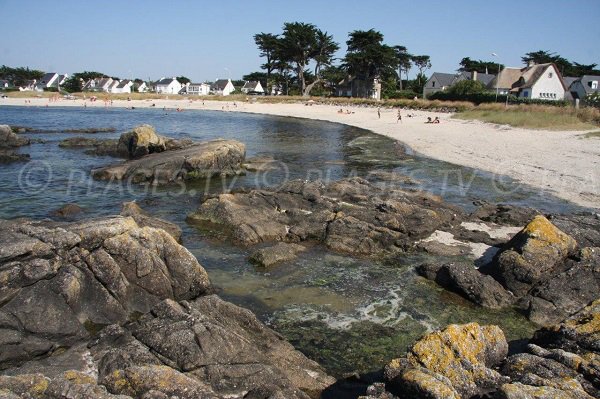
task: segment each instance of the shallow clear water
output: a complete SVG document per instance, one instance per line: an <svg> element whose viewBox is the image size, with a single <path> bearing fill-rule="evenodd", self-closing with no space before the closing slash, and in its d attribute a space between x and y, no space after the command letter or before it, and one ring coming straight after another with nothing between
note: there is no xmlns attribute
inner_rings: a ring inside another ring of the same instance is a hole
<svg viewBox="0 0 600 399"><path fill-rule="evenodd" d="M43 218L63 204L74 202L86 209L86 216L118 214L122 202L135 199L152 214L178 223L184 230L184 244L208 271L212 281L224 298L253 310L258 316L293 342L296 346L336 375L352 371L377 370L388 360L399 355L426 330L458 322L477 321L502 325L510 340L525 337L533 332L533 326L513 310L493 311L481 309L415 275L414 265L435 260L419 254L399 255L386 262L353 258L324 251L319 246L312 248L295 261L284 264L267 272L256 269L247 262L248 249L233 247L219 232L201 230L185 224L185 217L197 207L203 195L241 187L261 187L274 185L290 178L334 180L350 176L367 176L371 170L394 170L418 180L420 184L406 187L430 191L470 211L476 199L532 206L549 212L572 212L580 208L506 178L413 155L393 140L345 125L290 118L206 111L166 112L160 109L45 108L0 107L0 123L56 130L75 128L114 127L117 132L86 135L101 138L118 138L119 134L141 123L153 125L160 134L178 138L189 137L200 141L219 137L236 139L247 144L247 156L271 156L279 161L275 170L227 179L216 179L160 188L93 181L89 176L90 169L119 161L112 158L86 155L82 151L58 148L59 141L77 134L60 133L26 134L44 141L21 149L31 155L31 162L0 166L0 218L28 217Z"/></svg>

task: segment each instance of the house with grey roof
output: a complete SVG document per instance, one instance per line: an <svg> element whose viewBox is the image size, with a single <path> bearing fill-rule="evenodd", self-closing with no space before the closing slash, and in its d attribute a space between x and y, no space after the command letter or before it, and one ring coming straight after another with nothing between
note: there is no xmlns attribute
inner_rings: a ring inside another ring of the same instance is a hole
<svg viewBox="0 0 600 399"><path fill-rule="evenodd" d="M590 75L585 75L577 79L570 85L569 90L574 99L585 99L588 95L599 92L599 88L600 76Z"/></svg>
<svg viewBox="0 0 600 399"><path fill-rule="evenodd" d="M233 84L230 79L217 79L211 86L211 93L217 95L221 95L225 96L231 94L234 90L235 92L235 88Z"/></svg>
<svg viewBox="0 0 600 399"><path fill-rule="evenodd" d="M133 81L125 79L121 81L114 81L109 90L110 90L111 93L131 93L131 89L133 85Z"/></svg>
<svg viewBox="0 0 600 399"><path fill-rule="evenodd" d="M36 82L35 87L35 91L42 91L48 88L57 88L65 82L68 77L68 74L60 74L53 72L49 73L46 73L40 80Z"/></svg>
<svg viewBox="0 0 600 399"><path fill-rule="evenodd" d="M155 90L157 93L170 94L177 94L181 91L183 87L179 81L174 77L172 78L162 78L157 82L155 86Z"/></svg>
<svg viewBox="0 0 600 399"><path fill-rule="evenodd" d="M564 100L567 89L559 70L554 63L536 64L530 63L526 68L514 68L508 67L503 69L496 78L489 83L488 88L492 90L497 90L499 94L510 94L518 97L525 98L548 100Z"/></svg>
<svg viewBox="0 0 600 399"><path fill-rule="evenodd" d="M259 81L247 81L241 89L242 92L247 94L247 93L251 92L258 93L264 93L264 89Z"/></svg>
<svg viewBox="0 0 600 399"><path fill-rule="evenodd" d="M82 89L83 91L104 92L109 92L114 82L113 78L107 77L103 78L96 78L88 80L83 86Z"/></svg>
<svg viewBox="0 0 600 399"><path fill-rule="evenodd" d="M187 83L184 89L185 90L185 94L202 96L200 95L209 95L211 86L207 83Z"/></svg>
<svg viewBox="0 0 600 399"><path fill-rule="evenodd" d="M374 78L367 80L353 76L349 76L337 83L335 91L337 97L369 98L379 100L381 99L381 83L378 78Z"/></svg>
<svg viewBox="0 0 600 399"><path fill-rule="evenodd" d="M471 72L463 71L452 74L435 72L427 81L423 90L423 95L425 99L432 94L439 91L444 91L458 82L465 80L475 80L480 82L486 87L496 76L492 74L479 73L476 71Z"/></svg>

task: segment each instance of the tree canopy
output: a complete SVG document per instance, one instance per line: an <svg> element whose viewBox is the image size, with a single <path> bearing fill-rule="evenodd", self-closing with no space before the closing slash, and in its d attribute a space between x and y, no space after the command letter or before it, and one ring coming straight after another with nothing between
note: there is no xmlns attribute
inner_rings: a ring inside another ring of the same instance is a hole
<svg viewBox="0 0 600 399"><path fill-rule="evenodd" d="M464 57L460 62L458 71L464 71L468 72L477 71L478 73L482 73L497 74L499 70L504 68L504 65L493 61L472 60L470 57Z"/></svg>
<svg viewBox="0 0 600 399"><path fill-rule="evenodd" d="M395 75L395 71L399 64L399 60L396 51L393 47L383 44L384 35L377 31L371 29L367 31L355 30L349 34L349 38L346 43L348 47L343 63L349 74L363 79L370 80L374 78L378 78L382 79L393 74Z"/></svg>
<svg viewBox="0 0 600 399"><path fill-rule="evenodd" d="M3 65L0 68L0 79L6 80L10 82L15 86L24 86L28 80L39 79L43 77L45 73L43 71L32 69L27 68L29 67L21 67L13 68Z"/></svg>
<svg viewBox="0 0 600 399"><path fill-rule="evenodd" d="M584 75L600 75L600 70L596 69L597 64L592 64L586 65L571 61L555 53L545 50L537 50L539 51L528 52L521 58L524 64L528 64L529 62L533 62L537 64L550 63L555 63L563 76L580 77Z"/></svg>

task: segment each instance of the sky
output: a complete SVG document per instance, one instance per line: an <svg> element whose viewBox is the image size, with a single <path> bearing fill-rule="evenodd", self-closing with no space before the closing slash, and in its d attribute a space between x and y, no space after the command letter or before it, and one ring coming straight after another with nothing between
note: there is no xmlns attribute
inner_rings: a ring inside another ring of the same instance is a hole
<svg viewBox="0 0 600 399"><path fill-rule="evenodd" d="M78 0L43 1L39 0L0 0L0 63L12 67L24 66L49 72L70 73L91 70L122 78L156 79L171 76L186 76L196 82L225 78L240 79L244 74L259 70L262 62L253 39L255 33L280 33L284 22L308 22L331 34L340 45L339 58L344 56L349 31L374 29L383 33L387 45L405 45L411 54L430 55L433 68L427 72L455 72L462 57L496 61L509 66L521 66L521 56L530 51L547 50L582 64L600 63L600 0L506 0L497 2L460 0L433 1L333 0L276 1L272 0L167 1L149 0L92 1Z"/></svg>

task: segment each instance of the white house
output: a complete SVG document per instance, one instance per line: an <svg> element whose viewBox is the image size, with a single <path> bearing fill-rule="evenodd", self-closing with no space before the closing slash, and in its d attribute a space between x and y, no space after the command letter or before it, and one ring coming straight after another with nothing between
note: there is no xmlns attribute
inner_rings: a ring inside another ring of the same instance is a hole
<svg viewBox="0 0 600 399"><path fill-rule="evenodd" d="M137 89L135 89L139 92L148 92L150 89L146 83L147 82L142 82L141 84L137 85Z"/></svg>
<svg viewBox="0 0 600 399"><path fill-rule="evenodd" d="M211 87L211 91L213 94L226 96L230 94L234 91L235 91L235 88L230 79L224 80L226 79L218 79Z"/></svg>
<svg viewBox="0 0 600 399"><path fill-rule="evenodd" d="M423 92L424 99L432 94L439 91L444 91L458 82L465 80L475 80L480 82L486 86L496 77L492 74L479 73L476 71L469 72L463 71L455 74L444 73L434 72L424 85Z"/></svg>
<svg viewBox="0 0 600 399"><path fill-rule="evenodd" d="M243 93L247 94L250 92L259 93L263 93L265 92L260 82L261 81L247 81L241 89Z"/></svg>
<svg viewBox="0 0 600 399"><path fill-rule="evenodd" d="M369 81L355 77L349 76L348 77L339 82L336 88L336 96L341 97L369 98L379 100L381 99L381 84L379 79L375 78L368 80Z"/></svg>
<svg viewBox="0 0 600 399"><path fill-rule="evenodd" d="M526 98L548 100L564 100L567 89L560 73L555 64L550 63L544 64L531 64L524 68L504 68L497 77L491 81L487 88L494 90L497 88L499 94L511 94L522 98Z"/></svg>
<svg viewBox="0 0 600 399"><path fill-rule="evenodd" d="M173 94L177 94L181 91L183 86L181 84L176 78L161 78L156 84L156 93Z"/></svg>
<svg viewBox="0 0 600 399"><path fill-rule="evenodd" d="M131 93L131 89L133 85L133 82L129 80L125 79L126 80L112 82L114 83L113 84L110 88L110 92L113 93Z"/></svg>
<svg viewBox="0 0 600 399"><path fill-rule="evenodd" d="M199 95L197 96L208 95L210 92L210 85L206 83L190 83L186 85L186 93L190 95Z"/></svg>
<svg viewBox="0 0 600 399"><path fill-rule="evenodd" d="M600 81L600 76L589 75L585 75L580 78L576 79L570 86L569 90L574 99L585 99L586 96L600 91L599 83Z"/></svg>
<svg viewBox="0 0 600 399"><path fill-rule="evenodd" d="M101 78L91 79L83 85L82 90L85 91L94 91L101 92L99 91L109 92L114 82L113 78L108 77L106 78Z"/></svg>
<svg viewBox="0 0 600 399"><path fill-rule="evenodd" d="M21 86L18 87L19 91L31 91L35 90L37 80L33 79L34 80L30 80L26 81L25 85Z"/></svg>
<svg viewBox="0 0 600 399"><path fill-rule="evenodd" d="M53 73L46 73L35 85L35 91L42 91L47 88L53 88L51 87L57 88L65 82L68 77L67 74L60 75L57 73L51 72Z"/></svg>
<svg viewBox="0 0 600 399"><path fill-rule="evenodd" d="M4 89L9 88L10 84L8 80L0 80L0 89Z"/></svg>

